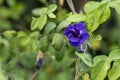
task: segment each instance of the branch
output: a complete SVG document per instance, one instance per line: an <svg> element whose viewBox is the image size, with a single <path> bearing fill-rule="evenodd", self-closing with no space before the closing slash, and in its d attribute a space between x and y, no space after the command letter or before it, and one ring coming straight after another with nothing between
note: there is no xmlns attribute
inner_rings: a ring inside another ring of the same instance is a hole
<svg viewBox="0 0 120 80"><path fill-rule="evenodd" d="M70 8L75 15L76 13L72 0L67 0L67 2Z"/></svg>

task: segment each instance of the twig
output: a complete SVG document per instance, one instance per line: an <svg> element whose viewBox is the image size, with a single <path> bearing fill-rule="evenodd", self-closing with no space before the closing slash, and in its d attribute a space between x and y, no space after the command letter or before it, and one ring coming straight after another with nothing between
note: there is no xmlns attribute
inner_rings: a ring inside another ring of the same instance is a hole
<svg viewBox="0 0 120 80"><path fill-rule="evenodd" d="M76 13L72 0L67 0L67 2L70 8L75 15Z"/></svg>
<svg viewBox="0 0 120 80"><path fill-rule="evenodd" d="M75 68L76 66L76 71L75 75L74 80L78 80L79 76L79 70L80 66L79 68L80 64L80 58L77 58Z"/></svg>
<svg viewBox="0 0 120 80"><path fill-rule="evenodd" d="M37 75L38 71L39 70L35 71L29 80L33 80L36 75Z"/></svg>

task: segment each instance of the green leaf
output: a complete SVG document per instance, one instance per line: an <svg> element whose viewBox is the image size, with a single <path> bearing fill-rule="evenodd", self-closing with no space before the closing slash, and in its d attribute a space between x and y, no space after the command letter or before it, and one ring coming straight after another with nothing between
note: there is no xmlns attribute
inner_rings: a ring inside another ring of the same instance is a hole
<svg viewBox="0 0 120 80"><path fill-rule="evenodd" d="M97 56L93 58L93 63L95 66L98 62L102 61L105 61L107 58L107 56L103 55L99 55L101 56Z"/></svg>
<svg viewBox="0 0 120 80"><path fill-rule="evenodd" d="M108 75L109 80L118 80L116 79L120 77L120 61L116 61L115 63L114 61L112 68L109 70Z"/></svg>
<svg viewBox="0 0 120 80"><path fill-rule="evenodd" d="M63 36L61 34L57 33L56 32L53 38L52 43L53 47L57 50L60 50L62 48L63 42Z"/></svg>
<svg viewBox="0 0 120 80"><path fill-rule="evenodd" d="M45 29L45 33L49 33L55 29L56 28L56 24L54 22L50 22L46 25Z"/></svg>
<svg viewBox="0 0 120 80"><path fill-rule="evenodd" d="M105 76L106 77L108 69L110 68L110 61L108 57L106 60L98 62L92 69L91 72L91 77L92 79L90 80L104 80Z"/></svg>
<svg viewBox="0 0 120 80"><path fill-rule="evenodd" d="M114 0L110 2L110 6L116 10L119 15L120 15L120 1L118 0Z"/></svg>
<svg viewBox="0 0 120 80"><path fill-rule="evenodd" d="M76 52L75 54L82 59L83 62L87 65L91 67L92 65L93 67L92 62L91 56L85 53L80 53Z"/></svg>
<svg viewBox="0 0 120 80"><path fill-rule="evenodd" d="M11 6L15 5L16 1L17 0L7 0L7 4L10 6Z"/></svg>
<svg viewBox="0 0 120 80"><path fill-rule="evenodd" d="M48 6L48 13L52 13L53 12L57 9L57 5L56 4L52 4Z"/></svg>
<svg viewBox="0 0 120 80"><path fill-rule="evenodd" d="M41 51L46 52L48 49L49 44L48 40L48 36L45 35L45 36L40 37L39 44L40 49Z"/></svg>
<svg viewBox="0 0 120 80"><path fill-rule="evenodd" d="M28 36L25 32L21 31L20 30L17 34L16 38L19 38Z"/></svg>
<svg viewBox="0 0 120 80"><path fill-rule="evenodd" d="M112 51L111 51L109 55L109 58L112 60L120 59L120 49L116 49Z"/></svg>
<svg viewBox="0 0 120 80"><path fill-rule="evenodd" d="M100 6L100 3L98 2L92 1L90 1L86 3L84 7L85 14L86 13L88 13L93 11ZM92 7L91 8L91 6L92 6Z"/></svg>
<svg viewBox="0 0 120 80"><path fill-rule="evenodd" d="M66 21L71 22L76 22L85 21L86 16L84 14L80 13L81 14L74 14L70 16L66 19Z"/></svg>
<svg viewBox="0 0 120 80"><path fill-rule="evenodd" d="M104 3L105 4L102 4L97 8L87 14L86 21L87 25L87 29L91 32L95 31L99 26L101 24L107 20L110 16L110 10L109 5L108 5Z"/></svg>
<svg viewBox="0 0 120 80"><path fill-rule="evenodd" d="M42 15L43 15L47 13L47 8L37 8L35 9L31 12L35 15L39 15L37 16Z"/></svg>
<svg viewBox="0 0 120 80"><path fill-rule="evenodd" d="M67 27L67 26L71 23L67 21L65 20L61 22L58 26L56 30L58 32Z"/></svg>
<svg viewBox="0 0 120 80"><path fill-rule="evenodd" d="M46 15L42 15L44 16L40 16L39 18L33 18L32 22L31 23L31 30L34 30L38 28L41 30L43 29L45 24L46 24L47 20L47 16Z"/></svg>
<svg viewBox="0 0 120 80"><path fill-rule="evenodd" d="M56 15L54 13L50 13L48 14L49 18L56 18Z"/></svg>

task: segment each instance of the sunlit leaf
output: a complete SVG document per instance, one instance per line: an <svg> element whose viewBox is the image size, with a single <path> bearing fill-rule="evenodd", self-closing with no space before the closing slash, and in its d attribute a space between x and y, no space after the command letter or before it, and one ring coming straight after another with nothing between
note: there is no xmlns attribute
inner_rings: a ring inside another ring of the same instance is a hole
<svg viewBox="0 0 120 80"><path fill-rule="evenodd" d="M92 80L104 80L105 76L106 77L108 69L110 68L110 60L107 58L106 60L98 62L92 69L91 72L91 76Z"/></svg>
<svg viewBox="0 0 120 80"><path fill-rule="evenodd" d="M113 64L112 68L109 70L108 75L109 80L118 80L116 79L120 77L120 61L115 61Z"/></svg>
<svg viewBox="0 0 120 80"><path fill-rule="evenodd" d="M86 18L87 28L90 32L92 32L96 30L99 26L101 24L105 22L110 16L110 9L108 5L106 4L102 4L97 8L93 10L93 11L88 13Z"/></svg>
<svg viewBox="0 0 120 80"><path fill-rule="evenodd" d="M92 65L93 67L92 62L91 56L85 53L80 53L76 52L76 55L81 59L82 59L83 62L87 65L91 67Z"/></svg>
<svg viewBox="0 0 120 80"><path fill-rule="evenodd" d="M66 21L71 22L77 22L84 21L86 17L85 15L81 13L82 14L74 14L70 16L66 19Z"/></svg>
<svg viewBox="0 0 120 80"><path fill-rule="evenodd" d="M41 31L43 29L47 21L47 16L46 15L42 15L44 16L40 16L39 18L33 18L32 22L31 23L31 30L37 29L38 27Z"/></svg>
<svg viewBox="0 0 120 80"><path fill-rule="evenodd" d="M48 13L54 12L57 8L57 5L56 4L52 4L48 6Z"/></svg>
<svg viewBox="0 0 120 80"><path fill-rule="evenodd" d="M109 58L113 60L120 59L120 49L114 49L114 50L110 52L109 57Z"/></svg>

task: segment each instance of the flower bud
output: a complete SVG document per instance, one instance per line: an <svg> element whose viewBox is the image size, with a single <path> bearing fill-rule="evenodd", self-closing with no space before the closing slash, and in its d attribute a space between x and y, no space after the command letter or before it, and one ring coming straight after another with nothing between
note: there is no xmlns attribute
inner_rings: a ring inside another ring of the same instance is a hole
<svg viewBox="0 0 120 80"><path fill-rule="evenodd" d="M40 50L37 56L36 65L37 70L38 69L40 69L42 65L43 61L43 54Z"/></svg>
<svg viewBox="0 0 120 80"><path fill-rule="evenodd" d="M77 48L77 51L80 53L84 53L85 51L84 47L85 46L81 45Z"/></svg>

